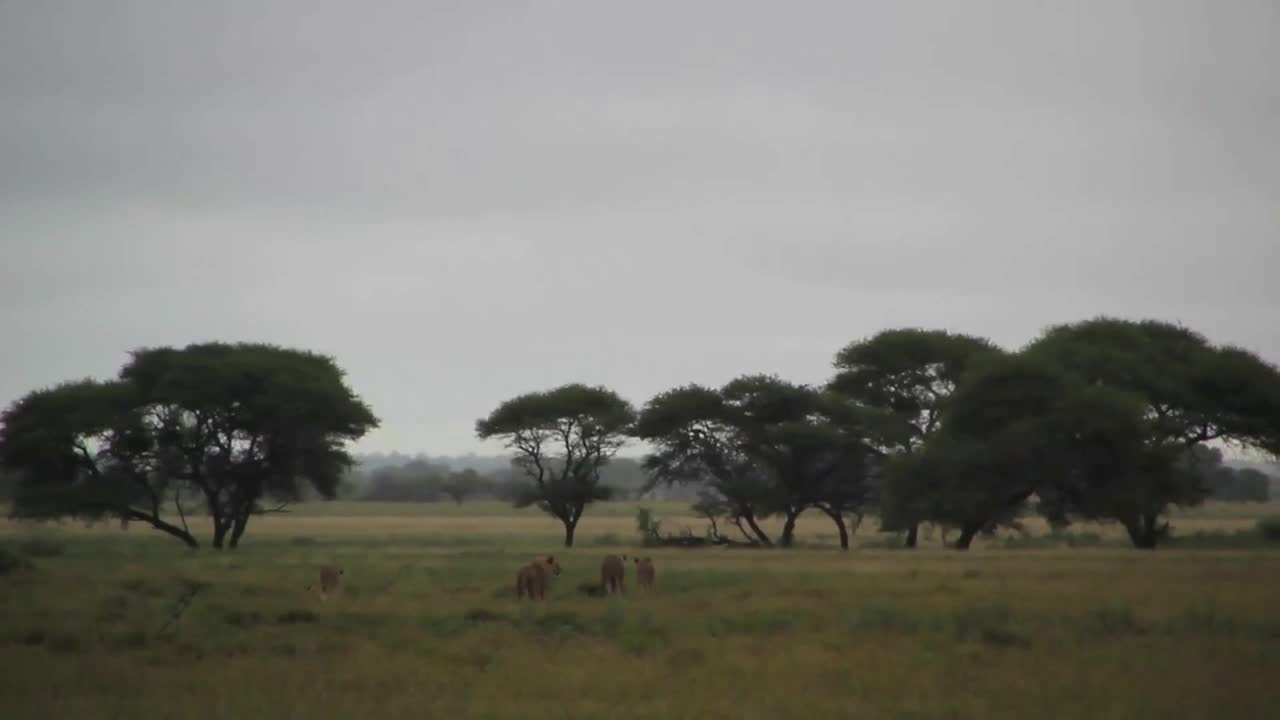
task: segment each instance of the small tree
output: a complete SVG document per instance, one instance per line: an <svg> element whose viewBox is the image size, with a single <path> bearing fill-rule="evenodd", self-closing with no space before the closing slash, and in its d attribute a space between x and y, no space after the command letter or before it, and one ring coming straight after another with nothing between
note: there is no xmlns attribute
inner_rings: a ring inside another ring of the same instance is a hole
<svg viewBox="0 0 1280 720"><path fill-rule="evenodd" d="M587 505L609 497L609 488L600 484L600 471L625 443L627 433L635 418L635 410L612 390L572 383L549 391L525 394L504 402L487 417L477 421L476 430L480 439L499 438L516 453L513 464L529 482L515 502L517 507L535 506L560 520L564 527L566 548L572 546L577 525Z"/></svg>
<svg viewBox="0 0 1280 720"><path fill-rule="evenodd" d="M828 388L862 406L882 410L886 422L882 448L884 452L909 454L919 449L941 426L942 408L964 374L977 360L1004 352L985 339L946 331L905 328L883 331L870 338L851 343L838 353L834 363L837 372ZM906 530L906 547L915 548L918 541L918 524L908 523L902 527L882 521L882 529L888 531Z"/></svg>

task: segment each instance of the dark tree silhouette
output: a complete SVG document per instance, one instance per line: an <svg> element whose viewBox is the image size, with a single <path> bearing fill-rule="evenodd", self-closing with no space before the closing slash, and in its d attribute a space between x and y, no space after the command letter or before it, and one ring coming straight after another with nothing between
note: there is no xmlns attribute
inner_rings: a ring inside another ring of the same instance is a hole
<svg viewBox="0 0 1280 720"><path fill-rule="evenodd" d="M1061 515L1114 519L1124 525L1136 547L1153 548L1168 526L1158 520L1169 506L1198 503L1209 490L1194 470L1201 456L1194 451L1211 440L1272 452L1280 443L1280 370L1241 348L1214 346L1198 333L1176 325L1154 321L1128 321L1104 317L1051 328L1025 351L1028 355L1072 373L1091 386L1108 388L1134 396L1151 428L1148 443L1153 449L1175 444L1183 449L1176 472L1162 478L1140 473L1113 477L1090 493L1074 496L1074 504L1062 508Z"/></svg>
<svg viewBox="0 0 1280 720"><path fill-rule="evenodd" d="M178 349L160 348L137 350L114 383L81 382L31 394L6 411L0 445L0 460L19 475L18 512L50 516L101 513L145 522L194 544L186 525L185 489L200 495L213 522L213 547L237 546L252 516L266 511L264 500L283 504L300 497L305 482L324 497L332 497L351 462L344 443L361 437L379 421L347 387L334 360L312 353L259 344L208 343ZM170 500L183 532L159 515Z"/></svg>
<svg viewBox="0 0 1280 720"><path fill-rule="evenodd" d="M887 330L848 345L837 354L834 364L837 371L828 388L860 405L882 411L888 423L883 434L885 452L909 454L919 449L940 427L942 408L965 372L977 360L1004 352L985 339L946 331L905 328ZM907 530L906 547L915 548L918 540L918 523L904 521L889 514L882 517L881 529L888 531Z"/></svg>
<svg viewBox="0 0 1280 720"><path fill-rule="evenodd" d="M660 394L649 401L641 412L633 430L637 437L652 444L657 450L645 457L644 466L651 476L646 490L659 484L704 483L714 496L723 500L723 514L740 529L749 540L764 545L773 545L772 538L758 525L779 505L777 492L765 467L758 463L744 448L745 439L718 391L696 385L687 385ZM714 504L704 496L700 500L710 507Z"/></svg>
<svg viewBox="0 0 1280 720"><path fill-rule="evenodd" d="M482 439L501 438L516 454L513 462L528 482L514 501L517 506L534 505L560 520L564 527L566 548L573 546L575 530L587 505L610 497L610 489L600 483L600 471L624 444L636 414L632 406L609 389L571 383L549 391L525 394L504 402L487 417L476 422L477 435Z"/></svg>

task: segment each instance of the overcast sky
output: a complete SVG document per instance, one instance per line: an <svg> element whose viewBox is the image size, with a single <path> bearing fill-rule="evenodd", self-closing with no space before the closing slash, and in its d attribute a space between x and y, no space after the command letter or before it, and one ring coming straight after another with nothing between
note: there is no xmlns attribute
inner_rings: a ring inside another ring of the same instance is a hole
<svg viewBox="0 0 1280 720"><path fill-rule="evenodd" d="M1280 361L1280 5L1273 0L1218 2L714 2L152 2L0 0L0 404L62 379L112 376L133 347L218 339L272 341L334 354L384 423L360 447L441 453L493 450L473 439L473 421L509 395L571 381L607 384L637 403L685 381L719 384L743 372L775 372L798 381L822 382L839 347L888 326L940 327L983 335L1013 349L1048 325L1103 314L1175 320Z"/></svg>

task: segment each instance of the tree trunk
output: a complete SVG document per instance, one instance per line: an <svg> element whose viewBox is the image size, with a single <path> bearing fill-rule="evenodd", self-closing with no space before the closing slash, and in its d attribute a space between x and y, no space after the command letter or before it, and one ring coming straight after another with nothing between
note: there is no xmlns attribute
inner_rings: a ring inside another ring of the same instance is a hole
<svg viewBox="0 0 1280 720"><path fill-rule="evenodd" d="M780 539L780 546L787 548L792 547L794 539L794 531L797 519L803 510L797 511L788 510L785 516L785 520L783 530Z"/></svg>
<svg viewBox="0 0 1280 720"><path fill-rule="evenodd" d="M230 528L230 522L220 515L214 518L214 531L212 545L215 549L223 549L226 535Z"/></svg>
<svg viewBox="0 0 1280 720"><path fill-rule="evenodd" d="M966 526L962 528L961 533L954 545L955 550L968 551L972 541L982 527L976 526Z"/></svg>
<svg viewBox="0 0 1280 720"><path fill-rule="evenodd" d="M845 521L841 513L828 510L823 510L832 520L838 529L841 549L845 551L849 550L849 535Z"/></svg>
<svg viewBox="0 0 1280 720"><path fill-rule="evenodd" d="M206 506L213 524L213 537L211 545L216 549L223 549L225 536L229 528L229 520L225 516L219 494L216 490L207 487L204 491Z"/></svg>
<svg viewBox="0 0 1280 720"><path fill-rule="evenodd" d="M229 543L229 547L233 549L237 548L239 541L245 530L249 520L249 511L243 511L237 515L232 529Z"/></svg>
<svg viewBox="0 0 1280 720"><path fill-rule="evenodd" d="M904 547L909 548L916 548L918 545L918 531L919 527L918 523L912 523L909 527Z"/></svg>
<svg viewBox="0 0 1280 720"><path fill-rule="evenodd" d="M1122 521L1129 535L1134 549L1153 550L1157 547L1160 531L1157 522L1157 517L1153 514L1140 514L1127 518Z"/></svg>
<svg viewBox="0 0 1280 720"><path fill-rule="evenodd" d="M743 516L749 527L761 544L768 546L774 545L771 539L758 525L753 513L749 513Z"/></svg>
<svg viewBox="0 0 1280 720"><path fill-rule="evenodd" d="M570 549L573 545L577 521L575 520L562 520L564 525L565 533L564 546Z"/></svg>

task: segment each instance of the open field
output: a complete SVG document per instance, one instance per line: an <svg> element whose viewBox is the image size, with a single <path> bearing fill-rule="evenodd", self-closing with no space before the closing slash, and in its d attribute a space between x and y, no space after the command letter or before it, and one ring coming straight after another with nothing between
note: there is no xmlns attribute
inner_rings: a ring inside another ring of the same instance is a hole
<svg viewBox="0 0 1280 720"><path fill-rule="evenodd" d="M6 717L37 718L597 718L1001 718L1262 718L1275 714L1280 697L1280 546L1128 550L1113 528L1076 528L1079 537L1095 535L1090 547L1052 547L995 537L966 554L941 549L937 535L917 553L886 550L870 519L857 538L862 548L846 554L830 548L831 526L815 514L802 519L799 536L806 546L792 551L644 550L658 565L657 593L640 593L630 573L626 598L588 598L575 588L596 578L605 551L635 552L634 503L610 503L590 510L579 530L579 548L558 548L559 524L534 512L488 503L413 506L325 503L256 521L237 552L194 551L140 527L0 524L0 544L33 565L0 578L0 700ZM1176 516L1178 534L1234 532L1279 509L1272 506L1213 505ZM550 551L566 569L542 606L518 605L513 596L514 568ZM324 603L303 590L325 561L345 567L345 589ZM700 528L681 504L657 505L665 529ZM160 632L190 582L202 587L180 619Z"/></svg>

